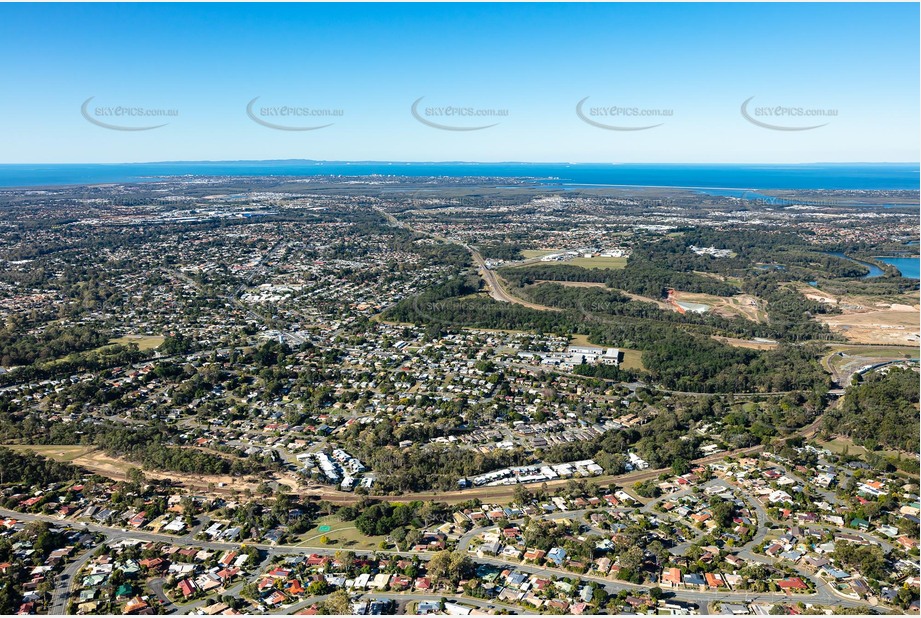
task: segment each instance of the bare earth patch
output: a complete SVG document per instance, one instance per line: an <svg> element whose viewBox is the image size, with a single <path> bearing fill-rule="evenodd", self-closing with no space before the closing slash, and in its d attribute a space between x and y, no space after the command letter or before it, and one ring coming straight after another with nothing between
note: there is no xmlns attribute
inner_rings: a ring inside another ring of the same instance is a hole
<svg viewBox="0 0 921 618"><path fill-rule="evenodd" d="M143 469L146 477L159 480L170 480L180 483L185 486L205 491L213 484L216 492L221 483L225 492L248 489L255 490L259 483L254 482L248 482L241 478L228 475L199 475ZM127 478L127 470L138 465L123 459L110 456L101 451L96 450L83 455L72 460L73 464L83 467L93 472L115 480L123 480Z"/></svg>
<svg viewBox="0 0 921 618"><path fill-rule="evenodd" d="M842 334L850 341L855 343L885 345L917 345L921 337L921 308L918 291L889 297L875 297L856 295L837 295L803 284L792 286L802 293L808 299L839 307L843 312L838 315L821 315L816 317L833 331Z"/></svg>
<svg viewBox="0 0 921 618"><path fill-rule="evenodd" d="M767 318L764 308L765 302L752 295L746 294L738 294L731 297L723 297L707 294L676 291L675 300L707 305L710 312L723 317L731 318L739 316L754 322L764 322Z"/></svg>
<svg viewBox="0 0 921 618"><path fill-rule="evenodd" d="M712 338L722 343L735 347L745 348L759 350L769 350L774 349L778 346L778 342L769 341L747 340L743 339L718 336L713 336Z"/></svg>
<svg viewBox="0 0 921 618"><path fill-rule="evenodd" d="M131 467L140 468L139 465L121 458L110 456L93 446L81 445L5 445L10 449L20 451L30 451L38 455L61 462L67 462L96 474L118 481L127 479L127 472ZM296 490L300 486L297 478L290 474L283 474L276 478L247 479L228 475L200 475L166 471L150 470L142 470L147 478L159 480L169 480L202 493L227 494L248 489L255 491L262 480L275 480Z"/></svg>
<svg viewBox="0 0 921 618"><path fill-rule="evenodd" d="M606 288L606 284L603 282L589 282L567 281L537 280L534 280L534 284L550 283L568 287L586 288L595 287Z"/></svg>
<svg viewBox="0 0 921 618"><path fill-rule="evenodd" d="M668 304L661 300L632 293L617 288L616 291L635 301L642 302L652 303L656 305L661 309L666 310L671 310Z"/></svg>
<svg viewBox="0 0 921 618"><path fill-rule="evenodd" d="M873 307L858 311L847 311L840 315L822 316L822 320L834 331L842 334L849 340L857 343L910 345L918 343L921 338L921 328L919 322L921 315L918 305L892 304L883 308Z"/></svg>

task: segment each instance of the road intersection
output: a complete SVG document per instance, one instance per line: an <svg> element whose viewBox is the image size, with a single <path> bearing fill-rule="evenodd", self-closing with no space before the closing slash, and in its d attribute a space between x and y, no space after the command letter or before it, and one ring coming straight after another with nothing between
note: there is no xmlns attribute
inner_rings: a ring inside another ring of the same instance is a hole
<svg viewBox="0 0 921 618"><path fill-rule="evenodd" d="M267 561L274 556L291 555L333 555L339 550L327 546L279 545L260 543L237 543L194 539L193 532L180 536L116 528L95 523L75 522L55 517L0 509L0 515L24 521L44 521L57 525L63 524L103 535L109 543L132 539L145 542L157 542L219 551L240 549L243 545L265 551ZM830 585L806 569L794 567L797 572L814 583L817 592L808 594L758 593L747 591L720 591L704 589L681 589L669 590L677 600L698 604L704 611L712 602L757 603L785 603L797 601L822 605L858 608L870 608L867 602L843 597ZM581 581L599 583L608 593L615 594L621 591L639 593L649 588L651 584L639 585L598 575L578 574L563 569L532 565L498 557L472 557L477 563L555 578L575 578ZM743 497L757 516L758 529L753 539L736 551L742 559L769 564L773 563L767 557L754 553L753 549L762 544L768 532L768 523L774 523L758 500ZM67 606L68 592L77 574L93 553L89 552L67 565L58 580L51 604L52 613L63 614ZM362 557L376 555L415 556L424 561L432 558L433 552L405 552L393 550L354 550L355 555ZM172 605L162 592L162 580L160 587L152 579L151 589L168 610L187 612L202 605L204 601L180 606ZM593 508L551 513L537 517L544 519L569 519L580 521L589 513L598 511ZM475 528L460 536L456 549L469 554L472 540L486 528ZM442 596L403 594L373 594L374 598L396 598L408 600L438 600ZM644 513L653 514L655 504L666 498L674 499L693 490L686 489L639 507ZM711 487L738 491L737 487L723 479L714 479L702 485L700 489ZM306 599L286 609L293 612L306 605ZM243 586L241 582L230 588L237 591ZM464 596L463 602L480 606ZM686 547L678 546L672 552L682 552ZM612 509L622 513L631 509ZM882 543L874 537L864 536L876 542Z"/></svg>

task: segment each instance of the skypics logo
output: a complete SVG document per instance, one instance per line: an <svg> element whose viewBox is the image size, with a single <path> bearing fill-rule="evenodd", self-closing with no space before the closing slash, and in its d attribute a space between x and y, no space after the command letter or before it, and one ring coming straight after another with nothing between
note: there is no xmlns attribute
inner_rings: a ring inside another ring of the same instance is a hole
<svg viewBox="0 0 921 618"><path fill-rule="evenodd" d="M180 111L176 109L148 108L140 106L99 106L89 107L95 96L85 100L81 106L81 115L89 122L97 126L110 130L130 132L147 131L167 126L169 123L137 125L132 124L130 120L168 117L171 118L178 117Z"/></svg>
<svg viewBox="0 0 921 618"><path fill-rule="evenodd" d="M674 110L668 109L610 106L602 106L585 108L585 103L591 97L585 97L576 104L576 114L584 122L595 127L611 131L639 131L652 129L661 126L666 123L636 125L632 123L638 120L646 121L650 118L671 118L674 114ZM600 119L611 119L611 122L601 122ZM624 124L622 119L633 122ZM612 120L617 119L616 125Z"/></svg>
<svg viewBox="0 0 921 618"><path fill-rule="evenodd" d="M750 109L749 105L755 97L751 96L743 102L740 109L741 114L745 120L758 127L776 131L792 132L814 130L825 126L830 123L806 125L790 125L787 121L799 119L834 118L838 116L838 109L805 108L800 106L786 106L780 105L755 107ZM765 122L769 119L776 122Z"/></svg>
<svg viewBox="0 0 921 618"><path fill-rule="evenodd" d="M468 119L497 118L505 118L509 116L509 110L505 109L448 106L440 107L425 107L420 109L420 104L425 97L420 97L411 105L411 114L419 122L430 127L445 131L466 132L483 130L497 126L499 122L488 124L469 125L455 121ZM436 117L440 121L435 121ZM442 118L446 122L441 122Z"/></svg>
<svg viewBox="0 0 921 618"><path fill-rule="evenodd" d="M321 109L304 106L268 106L256 107L256 103L260 97L255 97L246 105L246 114L254 122L260 125L274 130L300 132L305 131L313 131L333 126L334 122L318 125L289 124L287 121L323 118L338 118L344 116L344 111L340 109Z"/></svg>

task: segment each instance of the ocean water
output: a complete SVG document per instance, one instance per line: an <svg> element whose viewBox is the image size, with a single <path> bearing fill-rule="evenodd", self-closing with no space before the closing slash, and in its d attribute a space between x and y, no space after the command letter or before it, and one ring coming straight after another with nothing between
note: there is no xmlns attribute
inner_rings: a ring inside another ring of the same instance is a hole
<svg viewBox="0 0 921 618"><path fill-rule="evenodd" d="M518 163L441 163L274 161L236 161L232 162L180 162L113 164L0 164L0 187L27 187L148 181L168 176L204 175L227 176L275 175L282 176L354 175L433 176L525 177L537 179L546 184L566 187L587 186L644 186L698 188L726 194L758 189L842 189L875 190L919 189L919 164L714 165Z"/></svg>

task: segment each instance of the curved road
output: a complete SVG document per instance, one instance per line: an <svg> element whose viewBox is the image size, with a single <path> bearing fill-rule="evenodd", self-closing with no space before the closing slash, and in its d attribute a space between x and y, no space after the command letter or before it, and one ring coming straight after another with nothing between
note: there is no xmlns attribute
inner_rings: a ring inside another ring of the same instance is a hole
<svg viewBox="0 0 921 618"><path fill-rule="evenodd" d="M800 600L823 605L839 605L851 607L868 607L867 603L842 598L829 591L819 588L815 594L788 595L777 593L756 594L744 591L717 592L688 590L674 590L677 598L700 604L723 600L727 602L742 602L746 599L765 602L788 602L792 600ZM70 522L63 522L59 518L0 509L0 515L26 521L41 520L59 525L63 523L103 534L111 541L134 539L175 544L183 544L215 550L238 549L241 544L209 541L201 541L157 533L126 531L96 524L85 524ZM542 574L559 578L572 578L599 583L610 593L616 593L622 590L641 591L649 587L592 575L580 575L557 568L541 567L495 558L476 558L476 562L504 568L511 568L525 573ZM254 543L246 545L266 551L268 555L312 554L333 555L338 549L327 547L310 547ZM354 550L357 556L384 555L415 555L424 560L431 558L432 552L411 553L392 550ZM559 517L578 517L577 512L558 513ZM67 584L68 590L72 580L68 579ZM76 573L76 565L70 565ZM84 556L82 561L89 559Z"/></svg>

